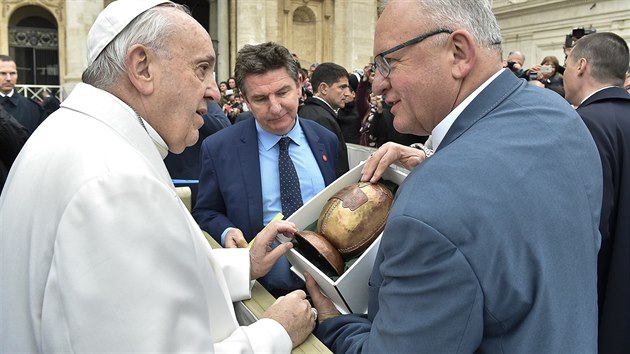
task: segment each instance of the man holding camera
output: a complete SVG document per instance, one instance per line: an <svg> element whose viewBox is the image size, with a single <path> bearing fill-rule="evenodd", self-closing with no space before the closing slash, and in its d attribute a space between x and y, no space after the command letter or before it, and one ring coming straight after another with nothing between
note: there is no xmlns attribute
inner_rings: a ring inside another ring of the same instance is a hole
<svg viewBox="0 0 630 354"><path fill-rule="evenodd" d="M507 58L505 67L511 70L517 77L522 78L525 73L525 69L523 68L525 60L525 55L518 51L513 51L508 54L508 58Z"/></svg>

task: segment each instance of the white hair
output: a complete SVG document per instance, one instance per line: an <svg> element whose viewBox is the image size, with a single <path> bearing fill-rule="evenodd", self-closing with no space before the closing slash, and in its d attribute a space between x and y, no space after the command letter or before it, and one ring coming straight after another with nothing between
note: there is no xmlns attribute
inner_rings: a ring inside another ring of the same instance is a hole
<svg viewBox="0 0 630 354"><path fill-rule="evenodd" d="M464 29L470 33L478 44L483 47L501 49L501 44L502 38L500 28L492 10L491 0L419 0L416 9L419 17L427 19L437 26L453 30ZM387 6L389 1L384 0L380 8L383 9Z"/></svg>
<svg viewBox="0 0 630 354"><path fill-rule="evenodd" d="M160 9L169 6L190 15L190 10L185 6L169 2L154 7L146 11L136 18L109 44L105 48L88 68L83 72L82 81L99 88L106 89L114 85L120 76L126 71L125 58L130 47L136 44L142 44L156 51L158 55L164 58L170 58L170 53L166 44L173 32L172 20L168 13Z"/></svg>

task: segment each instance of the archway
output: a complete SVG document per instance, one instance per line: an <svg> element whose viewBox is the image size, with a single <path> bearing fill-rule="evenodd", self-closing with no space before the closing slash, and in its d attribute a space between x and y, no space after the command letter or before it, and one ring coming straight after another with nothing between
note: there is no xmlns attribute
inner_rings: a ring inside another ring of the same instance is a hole
<svg viewBox="0 0 630 354"><path fill-rule="evenodd" d="M293 34L292 38L291 51L297 53L300 59L300 64L304 67L308 68L312 63L316 61L317 55L316 17L314 12L306 6L301 6L296 8L293 14L292 25Z"/></svg>
<svg viewBox="0 0 630 354"><path fill-rule="evenodd" d="M9 21L9 55L17 62L19 83L29 85L60 85L59 72L58 27L54 16L44 8L37 6L29 5L17 9L12 15Z"/></svg>

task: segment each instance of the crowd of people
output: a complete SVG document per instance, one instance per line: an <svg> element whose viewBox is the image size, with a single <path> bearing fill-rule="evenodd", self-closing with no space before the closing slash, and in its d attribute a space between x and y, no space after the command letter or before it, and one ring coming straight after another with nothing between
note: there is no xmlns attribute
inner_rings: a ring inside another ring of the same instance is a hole
<svg viewBox="0 0 630 354"><path fill-rule="evenodd" d="M627 42L612 32L589 33L567 46L564 63L552 55L527 68L522 52L502 53L502 36L490 1L390 0L375 25L374 61L352 71L329 61L302 68L297 54L274 42L246 45L237 52L233 76L218 84L214 78L215 53L210 36L185 7L166 0L116 0L100 12L87 37L88 64L80 84L48 115L44 106L16 93L17 67L11 58L0 54L0 181L5 184L0 195L0 288L1 352L289 352L313 333L335 353L388 352L613 353L630 351L630 188L624 176L630 174L630 55ZM367 314L342 315L309 274L297 278L284 255L293 245L274 241L279 233L291 238L298 230L286 218L349 170L347 143L377 148L364 164L360 180L375 183L394 162L411 171L399 188L382 236L369 284ZM232 302L250 298L252 280L258 280L277 299L254 324L238 324ZM173 179L196 180L191 212L177 197ZM206 231L223 248L211 249L202 231Z"/></svg>

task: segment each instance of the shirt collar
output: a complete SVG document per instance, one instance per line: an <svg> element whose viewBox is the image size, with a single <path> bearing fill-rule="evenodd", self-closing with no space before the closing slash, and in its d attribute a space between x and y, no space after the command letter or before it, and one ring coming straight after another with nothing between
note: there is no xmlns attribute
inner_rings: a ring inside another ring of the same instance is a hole
<svg viewBox="0 0 630 354"><path fill-rule="evenodd" d="M592 96L601 91L605 89L607 89L613 87L617 87L612 85L610 86L603 87L593 92L584 98L580 103L580 105L582 104L588 99Z"/></svg>
<svg viewBox="0 0 630 354"><path fill-rule="evenodd" d="M467 97L456 107L433 129L432 133L433 149L437 149L439 145L447 133L450 128L457 118L474 99L493 81L506 69L501 69L487 80L474 91Z"/></svg>
<svg viewBox="0 0 630 354"><path fill-rule="evenodd" d="M274 147L282 137L287 136L291 138L296 145L302 145L304 142L301 137L303 136L301 127L299 123L299 119L300 118L296 117L296 123L289 133L285 135L276 135L265 130L259 125L258 121L255 122L258 137L259 141L264 149L268 151Z"/></svg>
<svg viewBox="0 0 630 354"><path fill-rule="evenodd" d="M333 112L337 113L337 110L333 109L331 105L325 100L322 98L318 96L314 95L313 98L317 99L325 103Z"/></svg>
<svg viewBox="0 0 630 354"><path fill-rule="evenodd" d="M15 91L15 89L12 89L9 93L5 95L6 94L0 93L1 98L2 97L12 97Z"/></svg>

